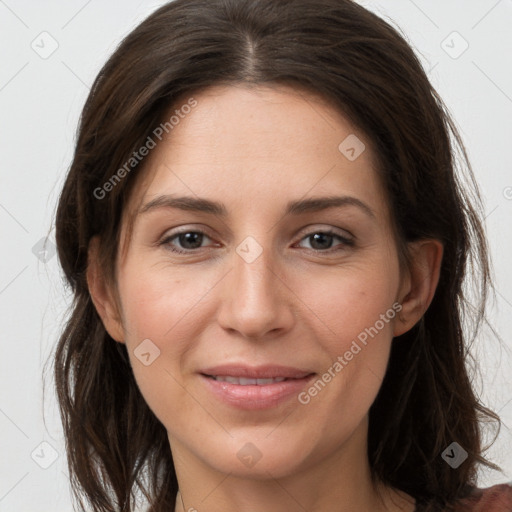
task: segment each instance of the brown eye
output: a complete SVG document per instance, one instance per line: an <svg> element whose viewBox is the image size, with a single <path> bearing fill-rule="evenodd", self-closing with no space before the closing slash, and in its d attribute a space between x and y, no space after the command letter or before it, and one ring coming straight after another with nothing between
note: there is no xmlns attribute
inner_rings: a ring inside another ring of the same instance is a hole
<svg viewBox="0 0 512 512"><path fill-rule="evenodd" d="M173 252L185 254L201 248L203 242L205 237L209 239L209 238L204 232L188 230L173 234L164 238L160 244L164 246ZM180 247L176 247L175 243L178 243ZM177 242L172 243L176 239Z"/></svg>
<svg viewBox="0 0 512 512"><path fill-rule="evenodd" d="M323 252L326 252L332 248L334 239L337 239L341 241L341 246L354 246L354 241L333 231L316 231L305 236L302 240L308 240L310 244L312 250Z"/></svg>

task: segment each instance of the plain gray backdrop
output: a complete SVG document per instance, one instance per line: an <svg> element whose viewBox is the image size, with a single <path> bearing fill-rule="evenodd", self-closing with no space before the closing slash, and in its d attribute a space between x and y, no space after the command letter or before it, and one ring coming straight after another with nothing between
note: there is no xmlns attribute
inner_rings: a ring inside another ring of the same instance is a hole
<svg viewBox="0 0 512 512"><path fill-rule="evenodd" d="M44 365L54 350L70 299L63 283L54 249L53 217L56 203L73 151L75 133L80 112L95 76L122 38L163 2L129 0L122 2L91 0L0 0L0 176L0 235L1 239L0 304L2 341L0 363L0 512L18 510L29 512L72 511L62 431L53 389L51 366ZM488 456L503 468L504 474L482 471L479 483L481 487L512 480L512 345L510 333L512 313L512 271L509 263L512 252L512 45L512 0L411 0L365 1L359 2L401 29L418 54L431 79L459 126L484 198L487 227L498 293L496 302L490 304L488 321L504 339L499 343L488 328L483 331L473 352L482 369L482 378L474 383L484 403L499 413L504 423L500 435Z"/></svg>

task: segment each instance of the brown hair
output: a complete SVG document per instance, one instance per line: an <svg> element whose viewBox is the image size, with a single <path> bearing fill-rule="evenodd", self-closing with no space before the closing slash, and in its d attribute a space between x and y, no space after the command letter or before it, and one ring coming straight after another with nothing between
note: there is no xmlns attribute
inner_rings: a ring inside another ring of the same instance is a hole
<svg viewBox="0 0 512 512"><path fill-rule="evenodd" d="M124 39L96 77L81 117L73 160L59 201L56 221L58 256L74 297L72 311L55 353L55 379L66 442L73 493L82 507L84 497L95 511L132 511L135 493L142 491L154 511L173 510L177 491L177 482L166 430L146 404L135 382L125 345L114 341L107 333L91 301L86 279L88 245L94 234L100 237L100 256L106 276L115 286L115 266L122 216L142 162L100 199L95 191L109 180L147 139L177 98L216 84L287 84L317 93L332 102L373 144L394 220L400 254L407 255L406 242L427 237L440 239L445 246L440 279L433 301L420 322L409 331L394 340L387 373L370 413L368 455L374 479L404 491L433 508L463 497L475 483L478 463L497 469L482 457L481 422L500 419L480 403L472 388L467 367L471 340L465 332L463 320L470 320L473 334L482 323L490 281L487 247L481 220L481 201L463 143L446 108L431 84L414 52L395 28L351 0L175 0L158 9ZM455 440L468 452L468 459L455 471L439 455ZM462 290L468 272L478 290L479 304L472 307ZM458 156L465 165L465 178L457 172Z"/></svg>

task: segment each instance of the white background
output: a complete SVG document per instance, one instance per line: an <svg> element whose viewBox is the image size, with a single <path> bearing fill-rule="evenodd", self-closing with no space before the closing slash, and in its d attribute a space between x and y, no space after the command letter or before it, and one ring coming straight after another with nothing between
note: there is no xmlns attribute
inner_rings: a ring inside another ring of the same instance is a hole
<svg viewBox="0 0 512 512"><path fill-rule="evenodd" d="M56 257L48 251L46 262L38 259L32 250L44 236L54 241L52 220L58 195L72 155L75 131L81 109L94 77L121 39L162 2L128 0L121 3L77 0L70 1L0 0L0 185L0 239L2 260L0 270L1 355L0 364L0 511L71 511L63 437L54 396L51 366L45 364L54 349L70 297L64 291ZM486 220L498 290L496 303L489 311L489 322L502 336L503 342L496 341L487 329L480 338L475 355L482 368L482 381L477 382L477 391L487 405L500 413L504 426L489 456L504 469L504 474L486 472L481 475L480 486L512 480L512 366L510 329L512 314L512 272L509 264L512 245L512 153L512 0L383 0L360 2L399 27L418 52L432 82L448 106L460 129L485 200ZM59 46L54 53L44 60L32 49L31 43L50 50L53 38ZM452 58L463 49L464 39L470 47L457 58ZM58 457L46 470L39 466L51 463L53 455ZM450 35L455 30L463 37ZM39 35L46 30L51 36Z"/></svg>

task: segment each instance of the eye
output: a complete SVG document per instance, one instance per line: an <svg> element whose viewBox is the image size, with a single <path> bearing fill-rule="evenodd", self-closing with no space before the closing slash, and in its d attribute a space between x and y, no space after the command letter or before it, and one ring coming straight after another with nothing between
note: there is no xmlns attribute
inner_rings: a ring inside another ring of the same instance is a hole
<svg viewBox="0 0 512 512"><path fill-rule="evenodd" d="M158 245L164 246L171 251L180 254L190 254L202 248L202 243L205 239L210 239L206 233L200 230L184 230L184 231L172 234L164 238ZM343 250L347 246L352 247L354 244L354 240L330 230L320 230L309 233L301 239L301 243L304 240L309 240L311 245L311 250L318 252L330 252L339 250ZM341 241L340 248L332 248L334 238ZM176 247L175 243L179 243L181 247Z"/></svg>
<svg viewBox="0 0 512 512"><path fill-rule="evenodd" d="M354 243L354 240L330 230L324 231L318 231L312 232L301 239L310 241L311 249L318 252L327 252L342 250L347 246L353 247ZM332 248L333 240L336 238L341 241L341 248Z"/></svg>
<svg viewBox="0 0 512 512"><path fill-rule="evenodd" d="M184 254L190 253L197 249L200 249L203 241L205 237L209 239L209 237L202 231L195 231L189 230L187 231L183 231L166 237L161 241L159 245L163 245L173 252ZM172 242L175 238L182 248L182 249L176 247Z"/></svg>

